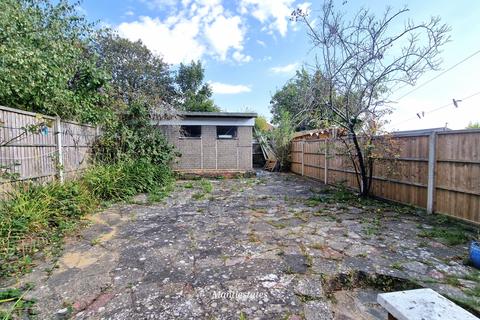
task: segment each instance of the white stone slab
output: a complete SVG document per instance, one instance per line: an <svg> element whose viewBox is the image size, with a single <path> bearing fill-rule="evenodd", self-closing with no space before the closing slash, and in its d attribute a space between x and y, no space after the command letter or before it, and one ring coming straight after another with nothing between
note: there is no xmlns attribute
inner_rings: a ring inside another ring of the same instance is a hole
<svg viewBox="0 0 480 320"><path fill-rule="evenodd" d="M388 312L399 320L474 320L478 318L431 289L417 289L413 290L401 291L388 293L378 294L377 298L377 302L385 308Z"/></svg>

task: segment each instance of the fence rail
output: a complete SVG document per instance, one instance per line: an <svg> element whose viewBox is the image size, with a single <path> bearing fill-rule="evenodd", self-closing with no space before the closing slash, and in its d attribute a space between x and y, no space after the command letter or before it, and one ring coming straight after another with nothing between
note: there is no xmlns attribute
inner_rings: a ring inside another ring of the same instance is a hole
<svg viewBox="0 0 480 320"><path fill-rule="evenodd" d="M434 132L428 135L399 135L394 138L400 146L400 154L398 158L392 159L385 158L375 162L372 189L373 195L383 198L424 208L429 212L437 212L475 223L480 225L480 130L459 130L451 131ZM319 180L327 184L334 184L343 183L348 187L358 189L356 174L352 168L349 159L343 155L336 153L338 141L325 139L309 140L297 139L292 142L292 172Z"/></svg>
<svg viewBox="0 0 480 320"><path fill-rule="evenodd" d="M7 171L16 175L10 179L0 179L0 191L8 189L8 185L14 182L29 180L46 181L56 178L62 179L73 176L78 172L86 168L90 157L92 144L98 134L96 127L71 121L65 121L58 118L6 107L0 106L0 170ZM37 126L40 123L46 123L46 126L42 126L42 130L26 133L26 128L33 125Z"/></svg>

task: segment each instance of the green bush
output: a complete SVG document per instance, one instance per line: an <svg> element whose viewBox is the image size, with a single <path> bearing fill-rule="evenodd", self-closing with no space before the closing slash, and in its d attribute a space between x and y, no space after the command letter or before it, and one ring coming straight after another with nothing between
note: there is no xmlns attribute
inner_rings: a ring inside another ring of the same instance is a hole
<svg viewBox="0 0 480 320"><path fill-rule="evenodd" d="M173 146L169 143L158 127L152 125L151 110L150 106L139 100L130 103L120 115L115 119L106 123L102 128L102 136L95 143L93 147L93 156L96 163L107 164L114 164L121 161L136 160L140 159L149 160L152 164L167 166L171 163L175 155Z"/></svg>
<svg viewBox="0 0 480 320"><path fill-rule="evenodd" d="M280 119L277 127L267 133L267 136L273 150L278 161L279 167L279 171L286 171L290 168L291 158L291 142L295 131L295 127L292 120L292 116L286 111L281 111L280 115Z"/></svg>

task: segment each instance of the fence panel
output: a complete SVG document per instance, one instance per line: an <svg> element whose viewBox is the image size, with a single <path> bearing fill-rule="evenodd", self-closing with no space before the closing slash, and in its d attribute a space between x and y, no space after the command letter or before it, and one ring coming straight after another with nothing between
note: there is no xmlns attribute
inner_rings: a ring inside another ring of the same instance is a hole
<svg viewBox="0 0 480 320"><path fill-rule="evenodd" d="M439 133L437 138L436 161L436 176L435 191L436 211L466 220L480 222L480 132L474 132L465 130L447 134Z"/></svg>
<svg viewBox="0 0 480 320"><path fill-rule="evenodd" d="M97 131L95 127L86 125L82 125L72 122L63 122L62 125L63 161L64 171L67 178L73 176L79 172L83 171L87 167L91 154L91 147L97 135Z"/></svg>
<svg viewBox="0 0 480 320"><path fill-rule="evenodd" d="M395 136L394 141L399 147L400 152L399 157L392 159L380 159L375 162L372 189L373 195L383 198L424 208L461 219L480 224L480 130L460 130L434 133L435 137L433 145L429 134L399 136ZM341 183L350 188L358 189L357 177L350 161L346 155L337 153L341 150L340 141L323 139L314 140L294 139L292 143L292 172L333 184ZM433 146L433 160L429 163L429 149ZM429 191L432 199L431 209L429 205ZM429 164L433 170L429 180ZM327 172L327 180L324 179ZM429 183L432 187L430 192Z"/></svg>
<svg viewBox="0 0 480 320"><path fill-rule="evenodd" d="M61 139L58 139L58 123L56 118L37 114L16 109L0 106L0 162L1 170L16 174L15 178L0 180L0 191L9 189L9 184L20 181L33 180L41 182L51 180L58 176L62 169L66 177L72 177L77 172L86 168L91 152L91 146L97 134L97 129L93 126L60 120ZM40 123L46 123L42 130L31 133L25 133L25 128ZM59 149L63 150L62 157L63 166L59 166Z"/></svg>

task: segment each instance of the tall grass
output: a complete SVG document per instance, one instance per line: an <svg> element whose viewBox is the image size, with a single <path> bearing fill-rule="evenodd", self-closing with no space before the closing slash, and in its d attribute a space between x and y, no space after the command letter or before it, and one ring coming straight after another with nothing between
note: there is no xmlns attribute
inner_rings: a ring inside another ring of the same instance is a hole
<svg viewBox="0 0 480 320"><path fill-rule="evenodd" d="M153 195L151 199L158 200L168 192L173 180L171 171L168 167L154 164L147 160L134 160L123 161L113 164L96 165L88 169L82 178L64 183L53 182L42 185L30 183L22 184L0 201L0 277L24 271L31 264L31 255L46 245L60 240L64 234L72 230L85 214L93 212L103 201L119 201L126 200L139 193L149 193Z"/></svg>
<svg viewBox="0 0 480 320"><path fill-rule="evenodd" d="M63 184L54 182L43 185L37 185L30 183L23 184L13 191L6 195L6 198L0 201L0 276L17 271L23 271L31 262L31 254L37 251L42 247L56 239L62 237L65 232L71 229L81 216L93 210L97 206L98 202L84 185L75 181L70 181Z"/></svg>
<svg viewBox="0 0 480 320"><path fill-rule="evenodd" d="M139 193L148 193L155 192L160 188L165 188L169 186L173 180L173 176L168 166L156 165L147 160L140 159L138 160L130 160L119 162L115 164L106 164L93 167L86 172L83 178L83 182L95 197L104 200L125 200Z"/></svg>

